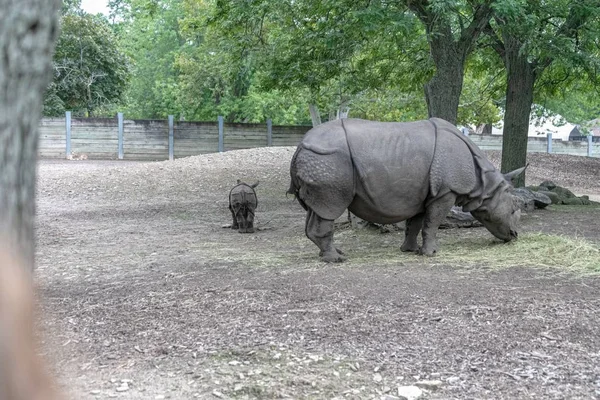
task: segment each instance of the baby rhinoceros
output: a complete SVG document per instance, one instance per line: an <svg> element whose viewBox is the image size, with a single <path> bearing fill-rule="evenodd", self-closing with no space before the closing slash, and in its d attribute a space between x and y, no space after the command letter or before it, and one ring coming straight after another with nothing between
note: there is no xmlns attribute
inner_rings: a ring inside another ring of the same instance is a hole
<svg viewBox="0 0 600 400"><path fill-rule="evenodd" d="M233 220L232 229L238 229L238 233L254 233L254 220L255 212L258 203L256 193L254 188L258 186L259 182L249 185L237 179L237 185L232 188L229 194L229 210L231 211Z"/></svg>
<svg viewBox="0 0 600 400"><path fill-rule="evenodd" d="M307 213L305 233L319 248L323 262L338 262L344 259L342 252L333 245L333 222L347 209L362 219L382 224L388 224L406 220L406 236L400 250L431 256L438 251L436 235L439 226L454 205L461 206L464 212L469 212L500 240L509 241L516 238L520 213L517 201L513 195L510 180L522 172L524 168L502 175L490 162L481 150L459 132L455 126L441 119L434 119L405 123L377 122L356 119L342 119L320 125L307 132L296 150L290 165L291 183L288 193L294 194ZM419 233L422 237L422 246L417 242Z"/></svg>

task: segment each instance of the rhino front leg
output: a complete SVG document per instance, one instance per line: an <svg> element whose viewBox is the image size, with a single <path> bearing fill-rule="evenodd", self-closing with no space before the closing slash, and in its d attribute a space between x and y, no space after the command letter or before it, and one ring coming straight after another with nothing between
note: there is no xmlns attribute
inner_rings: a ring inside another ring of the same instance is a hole
<svg viewBox="0 0 600 400"><path fill-rule="evenodd" d="M417 252L421 249L418 244L418 235L422 228L425 215L426 214L422 213L407 220L406 223L405 239L401 247L401 251L406 252Z"/></svg>
<svg viewBox="0 0 600 400"><path fill-rule="evenodd" d="M424 226L422 231L423 241L423 245L418 253L429 256L433 256L437 251L437 232L439 227L456 201L456 195L451 192L433 201L426 209L424 221Z"/></svg>
<svg viewBox="0 0 600 400"><path fill-rule="evenodd" d="M334 221L321 218L309 207L307 213L305 230L306 236L318 246L320 250L320 255L323 261L328 262L340 262L346 259L342 256L342 252L335 248L333 244L333 231Z"/></svg>

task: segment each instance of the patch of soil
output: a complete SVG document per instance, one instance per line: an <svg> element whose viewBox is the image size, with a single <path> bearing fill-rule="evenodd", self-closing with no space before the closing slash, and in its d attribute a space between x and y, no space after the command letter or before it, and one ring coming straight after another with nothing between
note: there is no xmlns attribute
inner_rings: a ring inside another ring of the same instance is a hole
<svg viewBox="0 0 600 400"><path fill-rule="evenodd" d="M516 268L495 270L439 264L435 259L406 255L392 265L378 260L374 249L401 245L401 233L354 232L346 229L335 236L351 260L338 266L319 263L316 248L304 235L304 211L291 197L286 198L292 148L263 148L192 157L171 162L144 163L83 161L41 162L38 189L38 278L46 355L52 360L61 383L74 399L300 398L377 399L397 394L397 387L425 379L442 380L440 388L424 392L427 399L565 399L600 398L600 279L570 276L555 270ZM593 158L530 154L530 183L551 178L561 185L600 194L600 162ZM523 230L582 236L600 244L599 208L552 207L523 218ZM257 233L244 235L221 227L230 222L227 194L237 179L262 181L258 187ZM442 251L453 251L443 245L445 238L492 237L485 229L457 229L441 231Z"/></svg>

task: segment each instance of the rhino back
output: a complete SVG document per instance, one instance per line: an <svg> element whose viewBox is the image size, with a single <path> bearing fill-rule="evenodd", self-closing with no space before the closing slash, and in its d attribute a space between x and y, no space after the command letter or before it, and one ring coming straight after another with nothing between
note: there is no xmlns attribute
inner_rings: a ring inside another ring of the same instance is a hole
<svg viewBox="0 0 600 400"><path fill-rule="evenodd" d="M355 119L349 119L344 121L357 178L357 197L353 204L353 212L366 219L376 222L396 221L409 218L423 211L424 204L429 192L429 173L435 149L435 134L432 124L427 121L404 123L375 122Z"/></svg>

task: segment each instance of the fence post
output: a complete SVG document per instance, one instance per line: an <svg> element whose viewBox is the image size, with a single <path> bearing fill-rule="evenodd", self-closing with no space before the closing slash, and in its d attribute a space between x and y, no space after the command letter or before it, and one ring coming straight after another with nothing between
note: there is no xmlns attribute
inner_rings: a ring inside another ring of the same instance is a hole
<svg viewBox="0 0 600 400"><path fill-rule="evenodd" d="M548 132L550 133L547 133L547 153L552 153L552 133Z"/></svg>
<svg viewBox="0 0 600 400"><path fill-rule="evenodd" d="M462 133L463 135L468 137L469 135L469 129L466 127L464 127L460 130L462 130Z"/></svg>
<svg viewBox="0 0 600 400"><path fill-rule="evenodd" d="M119 113L117 114L118 120L118 159L122 160L124 158L123 141L124 125L123 127L124 118L123 113Z"/></svg>
<svg viewBox="0 0 600 400"><path fill-rule="evenodd" d="M71 155L71 111L66 111L65 116L66 139L66 158L68 159Z"/></svg>
<svg viewBox="0 0 600 400"><path fill-rule="evenodd" d="M168 116L169 134L169 160L173 161L174 157L174 118L173 114Z"/></svg>
<svg viewBox="0 0 600 400"><path fill-rule="evenodd" d="M267 146L272 146L272 121L273 120L269 119L267 121Z"/></svg>
<svg viewBox="0 0 600 400"><path fill-rule="evenodd" d="M218 130L219 134L218 149L219 152L224 152L224 123L223 118L222 116L218 116Z"/></svg>
<svg viewBox="0 0 600 400"><path fill-rule="evenodd" d="M587 136L588 145L588 149L587 153L588 157L592 157L593 147L593 134L592 136L591 134Z"/></svg>

